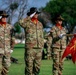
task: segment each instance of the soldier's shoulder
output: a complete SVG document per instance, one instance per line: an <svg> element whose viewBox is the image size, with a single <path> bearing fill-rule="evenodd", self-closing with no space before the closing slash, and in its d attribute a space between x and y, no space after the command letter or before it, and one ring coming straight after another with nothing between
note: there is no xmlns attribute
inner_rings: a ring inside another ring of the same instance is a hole
<svg viewBox="0 0 76 75"><path fill-rule="evenodd" d="M43 25L39 20L38 22L42 27Z"/></svg>
<svg viewBox="0 0 76 75"><path fill-rule="evenodd" d="M5 25L10 26L12 25L8 23Z"/></svg>
<svg viewBox="0 0 76 75"><path fill-rule="evenodd" d="M64 27L63 28L64 30L68 30Z"/></svg>
<svg viewBox="0 0 76 75"><path fill-rule="evenodd" d="M52 30L56 29L56 27L55 25L51 28Z"/></svg>
<svg viewBox="0 0 76 75"><path fill-rule="evenodd" d="M64 31L68 31L67 30L64 26L63 29Z"/></svg>
<svg viewBox="0 0 76 75"><path fill-rule="evenodd" d="M7 23L7 27L9 28L13 28L13 26L12 25Z"/></svg>

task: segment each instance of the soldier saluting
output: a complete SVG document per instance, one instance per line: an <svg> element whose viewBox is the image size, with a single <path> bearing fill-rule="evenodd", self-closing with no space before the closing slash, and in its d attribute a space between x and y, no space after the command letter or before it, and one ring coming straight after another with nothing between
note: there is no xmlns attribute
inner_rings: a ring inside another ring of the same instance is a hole
<svg viewBox="0 0 76 75"><path fill-rule="evenodd" d="M13 48L13 44L12 35L11 37L12 32L11 32L13 27L9 24L7 24L7 19L9 15L4 11L0 11L0 75L7 75L9 71L10 63L11 65L10 59L10 55Z"/></svg>
<svg viewBox="0 0 76 75"><path fill-rule="evenodd" d="M42 54L42 50L44 45L43 34L43 28L42 23L38 21L38 15L40 12L36 9L38 8L33 7L31 8L30 9L30 10L27 14L28 17L24 19L20 20L20 25L24 28L25 34L25 40L26 38L25 45L25 60L24 58L25 62L25 66L26 64L25 71L25 75L39 75L41 62Z"/></svg>

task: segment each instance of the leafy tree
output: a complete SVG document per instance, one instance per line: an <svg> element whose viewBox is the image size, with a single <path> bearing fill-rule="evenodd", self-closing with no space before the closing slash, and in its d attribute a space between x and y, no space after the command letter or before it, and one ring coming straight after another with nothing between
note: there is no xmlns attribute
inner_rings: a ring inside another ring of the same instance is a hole
<svg viewBox="0 0 76 75"><path fill-rule="evenodd" d="M61 14L64 19L65 19L64 24L65 22L65 25L69 30L69 32L72 32L74 27L75 27L76 23L76 0L50 0L49 3L47 3L46 7L42 9L45 11L46 11L51 14L51 19L53 19L56 15L57 14ZM69 29L69 28L70 28L71 29Z"/></svg>
<svg viewBox="0 0 76 75"><path fill-rule="evenodd" d="M19 4L18 6L18 3L14 2L16 3L12 3L10 6L10 8L12 11L18 8Z"/></svg>

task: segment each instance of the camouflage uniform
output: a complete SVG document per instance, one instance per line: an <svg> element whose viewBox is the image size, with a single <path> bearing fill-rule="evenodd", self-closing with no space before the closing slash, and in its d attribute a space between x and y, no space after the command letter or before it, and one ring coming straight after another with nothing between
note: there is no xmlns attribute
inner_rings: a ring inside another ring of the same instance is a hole
<svg viewBox="0 0 76 75"><path fill-rule="evenodd" d="M41 62L42 52L44 42L43 37L43 28L42 24L38 21L38 22L39 23L35 24L31 21L30 17L28 17L25 19L20 20L20 25L24 28L25 32L25 40L26 38L25 45L25 51L26 49L25 54L25 65L26 63L25 71L25 75L38 75L40 71L40 66Z"/></svg>
<svg viewBox="0 0 76 75"><path fill-rule="evenodd" d="M47 59L49 60L51 57L51 50L52 38L50 35L50 34L46 37L47 41L46 40L47 48Z"/></svg>
<svg viewBox="0 0 76 75"><path fill-rule="evenodd" d="M0 75L7 75L9 71L8 71L11 64L10 59L10 50L12 49L13 43L12 45L12 41L11 38L12 40L11 36L11 32L12 26L8 24L7 23L5 28L4 26L0 24Z"/></svg>
<svg viewBox="0 0 76 75"><path fill-rule="evenodd" d="M62 62L61 59L62 54L64 51L66 47L66 36L63 36L61 39L57 36L60 34L66 34L66 29L64 28L63 27L61 31L57 26L53 26L55 27L52 27L52 35L51 35L53 39L52 43L52 47L53 61L53 75L62 75L63 64L63 60Z"/></svg>

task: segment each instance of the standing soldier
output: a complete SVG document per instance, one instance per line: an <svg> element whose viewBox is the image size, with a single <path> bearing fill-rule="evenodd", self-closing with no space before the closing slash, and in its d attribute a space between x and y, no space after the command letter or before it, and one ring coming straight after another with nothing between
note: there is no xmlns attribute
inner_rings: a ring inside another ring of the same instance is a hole
<svg viewBox="0 0 76 75"><path fill-rule="evenodd" d="M13 44L12 41L13 43L12 38L11 32L12 34L11 30L12 32L12 27L9 23L8 25L6 19L8 16L5 11L0 11L0 75L7 75L9 71L9 68L11 64L10 59L10 55L13 48Z"/></svg>
<svg viewBox="0 0 76 75"><path fill-rule="evenodd" d="M38 8L33 7L31 9L30 7L30 12L27 13L28 17L24 19L20 20L20 25L24 28L25 32L25 36L26 34L25 39L26 37L25 46L25 51L26 49L25 54L25 65L26 63L25 71L25 75L39 75L41 62L42 54L43 46L44 46L43 31L43 27L41 23L42 22L39 22L37 18L38 18L38 14L41 13L36 9Z"/></svg>
<svg viewBox="0 0 76 75"><path fill-rule="evenodd" d="M62 21L64 20L59 14L55 19L56 25L52 27L51 31L51 35L53 40L52 41L52 52L53 56L52 54L53 58L53 75L62 75L63 65L63 60L61 63L61 57L66 47L66 36L62 36L65 34L66 34L66 30L63 26L62 28Z"/></svg>

